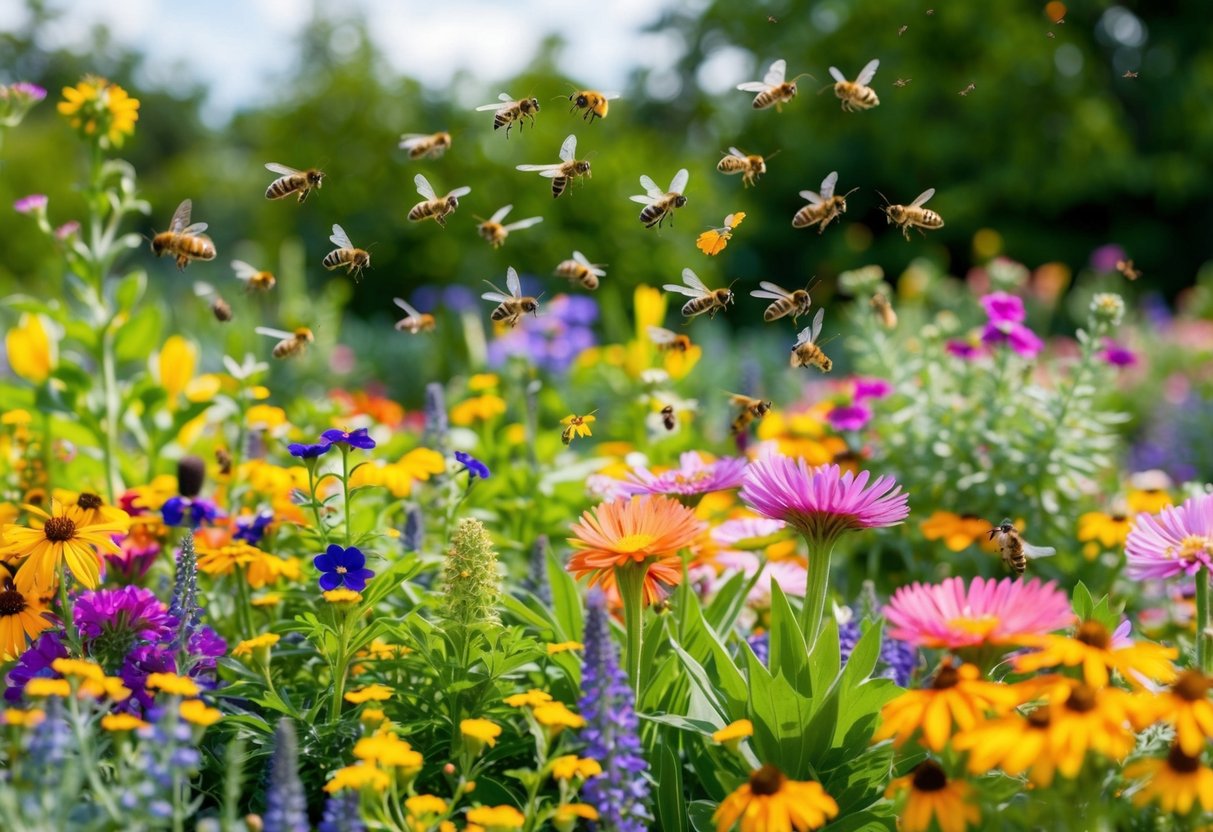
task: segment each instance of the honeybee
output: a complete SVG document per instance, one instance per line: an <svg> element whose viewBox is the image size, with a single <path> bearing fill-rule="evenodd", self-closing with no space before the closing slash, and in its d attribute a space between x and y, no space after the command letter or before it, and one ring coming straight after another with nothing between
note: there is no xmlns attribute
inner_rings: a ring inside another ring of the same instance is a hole
<svg viewBox="0 0 1213 832"><path fill-rule="evenodd" d="M230 322L233 317L232 309L225 299L220 296L212 285L202 282L197 282L194 287L195 295L202 298L211 297L210 309L216 320L222 323Z"/></svg>
<svg viewBox="0 0 1213 832"><path fill-rule="evenodd" d="M209 261L215 258L216 250L212 240L202 234L209 226L205 223L190 224L192 205L191 199L185 199L179 204L171 220L169 230L155 235L151 242L151 250L157 257L167 254L175 256L178 269L183 270L191 260Z"/></svg>
<svg viewBox="0 0 1213 832"><path fill-rule="evenodd" d="M751 423L762 418L773 406L772 401L766 401L739 394L730 394L730 404L740 409L730 427L731 434L735 436L747 431Z"/></svg>
<svg viewBox="0 0 1213 832"><path fill-rule="evenodd" d="M667 291L686 295L692 298L682 306L681 313L689 319L707 312L712 319L717 312L726 309L734 300L732 291L727 288L710 290L691 269L685 268L681 274L685 285L666 284L662 287Z"/></svg>
<svg viewBox="0 0 1213 832"><path fill-rule="evenodd" d="M750 292L752 297L773 300L764 311L764 321L773 322L791 314L794 323L799 316L807 314L811 306L811 299L808 289L795 290L790 292L775 284L765 281L760 281L761 289Z"/></svg>
<svg viewBox="0 0 1213 832"><path fill-rule="evenodd" d="M1116 270L1129 280L1136 280L1141 276L1141 272L1134 267L1133 260L1118 260L1116 264Z"/></svg>
<svg viewBox="0 0 1213 832"><path fill-rule="evenodd" d="M754 154L747 155L735 147L730 147L728 153L718 162L717 170L727 175L743 174L743 186L748 187L755 185L759 176L766 173L766 161L763 156Z"/></svg>
<svg viewBox="0 0 1213 832"><path fill-rule="evenodd" d="M738 212L725 216L723 227L711 229L700 234L696 240L696 247L709 256L714 256L724 250L731 239L733 230L740 225L746 215L744 212Z"/></svg>
<svg viewBox="0 0 1213 832"><path fill-rule="evenodd" d="M818 225L820 234L829 223L847 211L846 197L858 189L853 189L845 195L837 196L834 192L838 176L837 171L833 171L822 181L820 193L807 190L799 192L799 195L810 203L799 210L793 217L792 224L795 229Z"/></svg>
<svg viewBox="0 0 1213 832"><path fill-rule="evenodd" d="M1003 563L1018 576L1022 576L1026 571L1028 559L1044 558L1057 554L1053 547L1040 547L1029 544L1022 537L1010 519L1004 519L1001 524L992 528L989 532L989 540L996 540Z"/></svg>
<svg viewBox="0 0 1213 832"><path fill-rule="evenodd" d="M327 254L322 261L323 266L330 271L343 266L357 281L360 277L362 270L370 266L370 254L365 250L354 247L346 233L340 225L333 224L330 240L337 248Z"/></svg>
<svg viewBox="0 0 1213 832"><path fill-rule="evenodd" d="M564 427L561 434L562 441L565 446L569 446L574 438L593 435L589 426L596 421L596 410L583 416L571 415L562 419L561 423Z"/></svg>
<svg viewBox="0 0 1213 832"><path fill-rule="evenodd" d="M1139 72L1128 70L1126 70L1122 76L1123 78L1130 79L1135 79L1139 77Z"/></svg>
<svg viewBox="0 0 1213 832"><path fill-rule="evenodd" d="M494 110L494 131L505 125L507 138L514 123L518 122L521 132L525 120L529 118L533 127L536 113L540 111L539 103L536 98L514 99L507 93L502 93L498 95L499 103L484 105L474 108L478 111Z"/></svg>
<svg viewBox="0 0 1213 832"><path fill-rule="evenodd" d="M302 355L308 345L314 342L314 336L312 330L306 327L300 327L291 332L265 327L256 327L256 333L271 337L280 339L271 352L275 359L284 359Z"/></svg>
<svg viewBox="0 0 1213 832"><path fill-rule="evenodd" d="M912 80L912 78L899 78L894 81L894 86L900 87L904 87L908 85Z"/></svg>
<svg viewBox="0 0 1213 832"><path fill-rule="evenodd" d="M575 159L576 143L576 135L569 134L563 142L559 152L560 163L540 165L518 165L515 169L525 172L539 172L541 177L552 178L552 192L553 198L558 198L565 190L571 180L581 176L591 177L589 161Z"/></svg>
<svg viewBox="0 0 1213 832"><path fill-rule="evenodd" d="M406 316L395 324L396 331L405 331L414 335L419 333L432 331L435 326L435 319L433 315L428 313L421 313L404 300L398 297L393 299L394 303L406 313Z"/></svg>
<svg viewBox="0 0 1213 832"><path fill-rule="evenodd" d="M231 264L237 278L245 283L245 289L249 292L255 291L266 292L272 289L276 285L276 280L273 274L267 271L258 270L246 262L239 260L234 260Z"/></svg>
<svg viewBox="0 0 1213 832"><path fill-rule="evenodd" d="M918 229L937 229L944 226L944 222L941 216L932 210L920 207L934 195L936 189L932 188L922 192L909 206L886 204L884 209L886 213L888 222L898 225L901 229L905 238L909 240L909 228L914 227Z"/></svg>
<svg viewBox="0 0 1213 832"><path fill-rule="evenodd" d="M609 107L609 101L618 99L621 95L615 92L603 93L592 90L574 91L568 98L573 104L570 112L581 110L585 111L581 118L592 123L595 118L604 118L608 115Z"/></svg>
<svg viewBox="0 0 1213 832"><path fill-rule="evenodd" d="M233 460L229 452L223 448L216 448L214 454L219 470L220 475L225 476L229 476L232 470Z"/></svg>
<svg viewBox="0 0 1213 832"><path fill-rule="evenodd" d="M505 294L490 282L485 280L495 291L482 294L483 299L499 303L491 314L491 321L500 322L511 328L515 327L524 314L536 314L539 306L537 297L521 295L520 280L514 268L510 267L507 270L507 286L509 294Z"/></svg>
<svg viewBox="0 0 1213 832"><path fill-rule="evenodd" d="M435 159L439 158L451 147L452 139L450 132L441 131L433 134L418 134L414 133L404 134L400 137L399 147L407 151L410 160L429 158Z"/></svg>
<svg viewBox="0 0 1213 832"><path fill-rule="evenodd" d="M677 424L676 416L674 406L670 404L666 404L660 411L661 422L666 431L672 431L676 428Z"/></svg>
<svg viewBox="0 0 1213 832"><path fill-rule="evenodd" d="M512 209L513 205L511 204L502 207L487 220L480 223L478 230L479 235L491 244L493 248L498 248L504 244L510 232L531 227L543 221L543 217L534 217L503 225L502 221Z"/></svg>
<svg viewBox="0 0 1213 832"><path fill-rule="evenodd" d="M597 289L599 285L599 278L604 277L607 272L597 264L593 264L579 251L574 251L572 258L561 262L555 269L555 275L579 282L583 288L592 291Z"/></svg>
<svg viewBox="0 0 1213 832"><path fill-rule="evenodd" d="M458 198L471 192L471 188L467 186L460 187L455 189L442 198L438 198L433 188L423 175L418 174L413 178L418 193L426 199L422 202L415 205L410 209L407 217L409 221L418 222L432 217L440 226L445 227L446 217L454 213L458 206Z"/></svg>
<svg viewBox="0 0 1213 832"><path fill-rule="evenodd" d="M693 344L688 336L657 326L649 326L647 331L649 338L657 347L661 351L676 351L684 354Z"/></svg>
<svg viewBox="0 0 1213 832"><path fill-rule="evenodd" d="M964 88L957 94L961 96L966 96L975 90L975 83L971 82Z"/></svg>
<svg viewBox="0 0 1213 832"><path fill-rule="evenodd" d="M266 198L272 200L281 199L298 192L297 202L303 203L313 189L319 189L322 185L325 174L322 170L312 168L301 171L278 163L265 163L265 169L282 175L268 186L265 194Z"/></svg>
<svg viewBox="0 0 1213 832"><path fill-rule="evenodd" d="M762 81L746 82L737 86L738 90L758 93L753 102L753 109L764 109L774 106L780 112L783 103L787 103L797 95L796 80L809 74L803 73L791 81L785 81L786 69L786 60L780 59L772 63Z"/></svg>
<svg viewBox="0 0 1213 832"><path fill-rule="evenodd" d="M884 328L890 330L895 328L898 320L897 315L889 299L882 293L876 293L871 297L870 304Z"/></svg>
<svg viewBox="0 0 1213 832"><path fill-rule="evenodd" d="M829 373L832 368L832 361L821 349L817 342L822 327L824 312L823 308L818 310L811 327L807 327L800 332L798 338L791 351L790 363L793 368L800 367L815 366L823 373Z"/></svg>
<svg viewBox="0 0 1213 832"><path fill-rule="evenodd" d="M689 172L685 168L679 170L673 178L667 191L658 188L655 182L645 174L640 177L640 182L647 194L643 196L637 195L629 197L632 201L645 205L639 217L640 221L648 228L661 225L668 215L672 220L674 209L684 207L688 200L683 194L689 179Z"/></svg>
<svg viewBox="0 0 1213 832"><path fill-rule="evenodd" d="M898 37L901 37L908 29L908 25L902 25L898 30Z"/></svg>
<svg viewBox="0 0 1213 832"><path fill-rule="evenodd" d="M834 89L836 95L842 102L842 110L847 111L864 110L872 108L880 104L876 92L868 86L875 74L879 66L879 59L873 59L866 64L859 74L854 82L848 81L837 67L830 67L829 72L835 80Z"/></svg>

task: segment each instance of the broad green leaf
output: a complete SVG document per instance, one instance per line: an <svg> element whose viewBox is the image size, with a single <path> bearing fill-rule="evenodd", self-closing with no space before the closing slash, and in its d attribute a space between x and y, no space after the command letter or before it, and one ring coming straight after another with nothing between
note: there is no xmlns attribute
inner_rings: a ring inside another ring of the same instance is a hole
<svg viewBox="0 0 1213 832"><path fill-rule="evenodd" d="M657 748L655 763L655 776L658 786L656 790L656 817L658 828L672 832L689 832L689 821L683 786L683 776L682 765L677 750L679 743L671 742L661 742Z"/></svg>
<svg viewBox="0 0 1213 832"><path fill-rule="evenodd" d="M797 621L795 613L777 582L772 581L771 590L769 666L773 675L781 674L788 680L792 687L803 695L811 698L815 692L803 633Z"/></svg>

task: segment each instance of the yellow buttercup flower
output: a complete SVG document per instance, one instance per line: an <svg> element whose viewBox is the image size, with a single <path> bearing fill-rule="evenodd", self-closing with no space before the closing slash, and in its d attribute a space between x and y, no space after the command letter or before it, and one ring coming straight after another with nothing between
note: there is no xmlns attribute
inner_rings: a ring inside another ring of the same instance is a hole
<svg viewBox="0 0 1213 832"><path fill-rule="evenodd" d="M8 330L5 337L6 352L10 366L16 376L35 384L41 384L45 382L57 364L56 342L52 341L42 317L34 314L26 313L21 317L17 326Z"/></svg>
<svg viewBox="0 0 1213 832"><path fill-rule="evenodd" d="M1213 770L1201 764L1200 755L1188 755L1176 744L1171 749L1165 760L1155 759L1139 760L1125 767L1124 776L1131 780L1144 778L1146 782L1133 796L1133 803L1139 807L1156 801L1163 811L1183 816L1188 814L1197 802L1205 813L1213 810Z"/></svg>
<svg viewBox="0 0 1213 832"><path fill-rule="evenodd" d="M370 789L379 792L386 790L390 784L390 779L387 773L371 763L359 763L354 765L344 767L336 771L333 776L324 787L325 791L331 794L344 789L351 789L355 790Z"/></svg>
<svg viewBox="0 0 1213 832"><path fill-rule="evenodd" d="M471 741L478 754L479 746L495 747L497 738L503 733L501 727L492 721L485 719L463 719L460 724L460 731L463 737Z"/></svg>
<svg viewBox="0 0 1213 832"><path fill-rule="evenodd" d="M195 697L199 694L200 690L196 682L189 678L172 673L162 673L149 674L145 683L148 689L159 690L168 694L190 697Z"/></svg>
<svg viewBox="0 0 1213 832"><path fill-rule="evenodd" d="M121 87L103 78L89 75L83 79L74 87L63 87L63 100L57 104L58 111L68 119L70 125L81 133L85 138L98 140L102 147L121 147L126 137L134 134L140 102L131 96Z"/></svg>
<svg viewBox="0 0 1213 832"><path fill-rule="evenodd" d="M169 337L153 361L154 373L167 394L170 408L175 408L180 398L193 378L198 364L198 347L178 334Z"/></svg>
<svg viewBox="0 0 1213 832"><path fill-rule="evenodd" d="M553 701L551 695L542 690L532 689L525 693L512 695L502 700L508 705L512 707L535 707Z"/></svg>
<svg viewBox="0 0 1213 832"><path fill-rule="evenodd" d="M467 399L453 407L450 414L450 420L452 424L465 427L478 422L486 422L505 413L507 408L504 399L496 395L488 394Z"/></svg>
<svg viewBox="0 0 1213 832"><path fill-rule="evenodd" d="M99 583L100 562L97 549L118 555L122 551L113 541L113 535L126 531L125 523L90 523L83 511L76 507L66 508L52 506L56 513L52 515L32 505L25 505L25 509L31 516L31 527L7 526L3 532L5 544L0 553L26 558L15 578L16 588L25 595L43 596L51 594L56 586L61 565L65 563L74 578L87 588L94 589Z"/></svg>
<svg viewBox="0 0 1213 832"><path fill-rule="evenodd" d="M71 686L66 679L36 677L29 680L24 686L23 691L26 696L35 698L56 697L65 698L71 695Z"/></svg>
<svg viewBox="0 0 1213 832"><path fill-rule="evenodd" d="M532 712L537 722L550 730L553 736L557 734L565 728L579 729L586 724L585 719L568 709L564 704L557 701L553 701L536 706Z"/></svg>
<svg viewBox="0 0 1213 832"><path fill-rule="evenodd" d="M792 832L805 832L819 828L838 815L839 808L835 800L817 782L789 780L776 766L767 764L751 773L749 779L721 802L713 817L718 832L727 832L736 828L743 832Z"/></svg>
<svg viewBox="0 0 1213 832"><path fill-rule="evenodd" d="M361 713L359 717L361 722L369 726L374 726L378 725L386 720L386 714L384 710L377 708L365 708Z"/></svg>
<svg viewBox="0 0 1213 832"><path fill-rule="evenodd" d="M34 708L24 710L9 708L0 713L0 724L22 727L33 727L45 720L45 710Z"/></svg>
<svg viewBox="0 0 1213 832"><path fill-rule="evenodd" d="M980 808L971 802L971 787L960 781L949 781L941 767L929 759L918 765L910 775L893 780L886 791L886 797L892 797L904 791L909 791L900 816L899 829L903 832L928 832L932 827L932 819L937 823L940 832L962 832L980 822Z"/></svg>
<svg viewBox="0 0 1213 832"><path fill-rule="evenodd" d="M280 635L273 633L265 633L252 638L244 640L238 643L231 653L232 657L251 656L259 649L268 649L279 642Z"/></svg>
<svg viewBox="0 0 1213 832"><path fill-rule="evenodd" d="M222 718L222 713L218 709L207 706L201 699L191 699L181 703L179 707L179 715L188 722L204 727L214 724Z"/></svg>
<svg viewBox="0 0 1213 832"><path fill-rule="evenodd" d="M97 663L80 659L60 658L54 660L51 665L53 670L65 677L91 681L100 682L105 679L105 672Z"/></svg>
<svg viewBox="0 0 1213 832"><path fill-rule="evenodd" d="M270 592L257 596L251 599L251 605L255 607L267 607L274 606L281 603L283 595L277 592Z"/></svg>
<svg viewBox="0 0 1213 832"><path fill-rule="evenodd" d="M413 749L410 744L392 733L382 730L373 735L360 739L356 744L353 751L354 756L361 760L374 763L385 768L399 768L409 771L419 771L423 763L422 755Z"/></svg>
<svg viewBox="0 0 1213 832"><path fill-rule="evenodd" d="M559 643L550 643L546 645L546 653L550 656L569 651L576 651L584 649L584 645L576 641L568 641Z"/></svg>
<svg viewBox="0 0 1213 832"><path fill-rule="evenodd" d="M391 698L393 694L392 689L382 684L374 684L349 691L344 694L345 701L355 704L361 704L370 701L385 701Z"/></svg>
<svg viewBox="0 0 1213 832"><path fill-rule="evenodd" d="M472 823L480 825L493 832L512 832L521 828L527 818L516 808L506 805L492 807L477 807L468 811L467 820Z"/></svg>
<svg viewBox="0 0 1213 832"><path fill-rule="evenodd" d="M130 714L108 714L103 716L100 722L102 728L108 731L115 732L122 732L129 731L141 728L149 727L150 723L143 720Z"/></svg>
<svg viewBox="0 0 1213 832"><path fill-rule="evenodd" d="M435 795L424 794L406 798L405 803L406 809L412 818L418 820L427 819L446 813L448 804L445 800Z"/></svg>
<svg viewBox="0 0 1213 832"><path fill-rule="evenodd" d="M599 762L590 758L580 758L576 755L563 755L552 760L550 764L552 777L558 780L572 780L576 778L586 779L603 773Z"/></svg>

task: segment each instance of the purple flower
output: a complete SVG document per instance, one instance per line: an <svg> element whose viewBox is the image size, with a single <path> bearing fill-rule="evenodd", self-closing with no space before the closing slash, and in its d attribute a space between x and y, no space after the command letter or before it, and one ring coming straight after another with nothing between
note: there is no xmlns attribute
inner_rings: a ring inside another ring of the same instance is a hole
<svg viewBox="0 0 1213 832"><path fill-rule="evenodd" d="M356 547L343 548L333 543L327 549L325 553L314 557L314 566L323 573L318 581L322 590L329 591L344 585L348 589L359 592L365 589L366 583L374 574L372 570L365 568L366 556Z"/></svg>
<svg viewBox="0 0 1213 832"><path fill-rule="evenodd" d="M1111 272L1115 270L1118 262L1125 259L1125 251L1120 245L1112 243L1101 246L1093 250L1090 255L1089 262L1092 269L1098 272Z"/></svg>
<svg viewBox="0 0 1213 832"><path fill-rule="evenodd" d="M343 790L329 796L326 802L323 817L318 827L318 832L365 832L366 827L360 816L359 794L355 791Z"/></svg>
<svg viewBox="0 0 1213 832"><path fill-rule="evenodd" d="M190 528L195 529L204 522L211 523L223 516L212 500L199 497L191 498L183 496L175 496L165 501L161 509L164 523L169 526L180 526L185 524L187 514Z"/></svg>
<svg viewBox="0 0 1213 832"><path fill-rule="evenodd" d="M835 430L841 431L850 430L860 430L867 425L873 415L872 411L864 405L857 402L851 405L837 406L830 410L827 415L827 420Z"/></svg>
<svg viewBox="0 0 1213 832"><path fill-rule="evenodd" d="M59 675L53 671L51 665L56 659L65 658L70 654L61 633L56 630L43 632L21 655L16 664L9 672L6 680L7 686L4 696L5 700L14 704L21 703L24 685L33 678L54 678Z"/></svg>
<svg viewBox="0 0 1213 832"><path fill-rule="evenodd" d="M29 214L44 211L49 201L48 197L43 194L31 194L16 200L13 205L15 211L22 214Z"/></svg>
<svg viewBox="0 0 1213 832"><path fill-rule="evenodd" d="M35 104L45 99L47 93L46 89L30 82L16 82L8 87L10 93L19 98L25 99L29 105Z"/></svg>
<svg viewBox="0 0 1213 832"><path fill-rule="evenodd" d="M742 484L747 463L746 459L738 457L726 457L708 462L699 452L689 451L681 454L679 467L657 474L643 468L634 469L627 480L618 488L618 496L624 498L636 495L655 494L674 496L692 496L737 488Z"/></svg>
<svg viewBox="0 0 1213 832"><path fill-rule="evenodd" d="M133 648L125 658L118 674L125 686L131 690L131 696L121 704L123 709L135 713L145 713L155 705L155 692L147 689L146 684L148 676L153 673L177 673L177 666L173 651L164 645L156 644L145 644Z"/></svg>
<svg viewBox="0 0 1213 832"><path fill-rule="evenodd" d="M274 518L273 512L269 510L263 510L254 515L242 515L236 518L237 529L232 536L236 539L244 541L254 546L258 545L264 537L265 531Z"/></svg>
<svg viewBox="0 0 1213 832"><path fill-rule="evenodd" d="M296 458L305 459L312 459L317 458L327 453L333 444L328 441L324 440L313 444L293 443L289 444L287 448L289 453Z"/></svg>
<svg viewBox="0 0 1213 832"><path fill-rule="evenodd" d="M877 378L856 378L854 382L854 390L853 397L854 401L859 402L869 398L884 398L892 392L893 386L889 381Z"/></svg>
<svg viewBox="0 0 1213 832"><path fill-rule="evenodd" d="M1043 343L1037 335L1021 323L1010 321L991 322L986 324L981 336L983 343L992 346L1000 344L1007 344L1016 353L1027 358L1031 358L1037 355L1043 348Z"/></svg>
<svg viewBox="0 0 1213 832"><path fill-rule="evenodd" d="M1213 570L1213 493L1187 499L1181 506L1164 508L1157 515L1141 514L1136 517L1126 542L1126 555L1129 577L1136 580L1174 577L1181 575L1195 575L1202 570Z"/></svg>
<svg viewBox="0 0 1213 832"><path fill-rule="evenodd" d="M106 569L112 569L127 583L132 583L142 578L150 569L162 551L162 547L156 539L149 536L128 534L112 536L121 548L121 553L117 555L105 553Z"/></svg>
<svg viewBox="0 0 1213 832"><path fill-rule="evenodd" d="M80 222L72 220L57 227L54 232L56 238L62 241L67 239L78 232L80 228Z"/></svg>
<svg viewBox="0 0 1213 832"><path fill-rule="evenodd" d="M579 354L597 342L591 325L598 317L597 303L591 298L583 296L559 295L545 306L544 315L526 326L517 328L491 341L488 352L488 362L491 367L498 367L512 357L521 357L550 372L562 372L568 368Z"/></svg>
<svg viewBox="0 0 1213 832"><path fill-rule="evenodd" d="M330 429L323 432L321 438L331 444L343 444L353 448L368 450L374 449L376 445L375 441L369 435L369 429L364 427L351 431L346 431L338 429Z"/></svg>
<svg viewBox="0 0 1213 832"><path fill-rule="evenodd" d="M127 642L127 647L132 641L157 642L168 638L172 631L173 623L164 604L149 590L134 585L114 590L108 589L81 592L76 601L73 612L75 624L84 639L91 642L102 639ZM96 653L90 644L90 653Z"/></svg>
<svg viewBox="0 0 1213 832"><path fill-rule="evenodd" d="M966 340L962 340L950 339L945 346L945 350L951 355L966 360L973 360L980 356L982 352L982 348L978 345Z"/></svg>
<svg viewBox="0 0 1213 832"><path fill-rule="evenodd" d="M477 478L487 480L490 476L490 470L485 464L473 456L463 451L455 451L454 456L457 461L465 467L469 474L469 481L473 481Z"/></svg>
<svg viewBox="0 0 1213 832"><path fill-rule="evenodd" d="M263 818L265 832L309 832L310 828L307 815L307 801L298 772L298 744L295 729L291 720L284 718L279 720L275 735L274 749L270 760L269 781L266 788L266 808Z"/></svg>
<svg viewBox="0 0 1213 832"><path fill-rule="evenodd" d="M1004 322L1022 323L1026 317L1024 305L1021 298L1004 292L995 292L982 297L980 301L990 321L995 323Z"/></svg>
<svg viewBox="0 0 1213 832"><path fill-rule="evenodd" d="M1108 364L1118 367L1128 367L1136 365L1138 361L1137 354L1125 346L1109 338L1105 340L1101 356Z"/></svg>

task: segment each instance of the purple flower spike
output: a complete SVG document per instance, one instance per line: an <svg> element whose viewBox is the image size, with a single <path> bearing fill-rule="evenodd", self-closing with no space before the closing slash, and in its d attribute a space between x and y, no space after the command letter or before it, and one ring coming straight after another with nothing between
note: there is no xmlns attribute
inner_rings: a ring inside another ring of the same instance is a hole
<svg viewBox="0 0 1213 832"><path fill-rule="evenodd" d="M314 557L314 566L323 573L318 581L322 590L330 591L342 586L360 593L366 586L367 581L374 576L374 572L365 567L365 555L356 547L343 548L335 544L331 544L325 553Z"/></svg>

